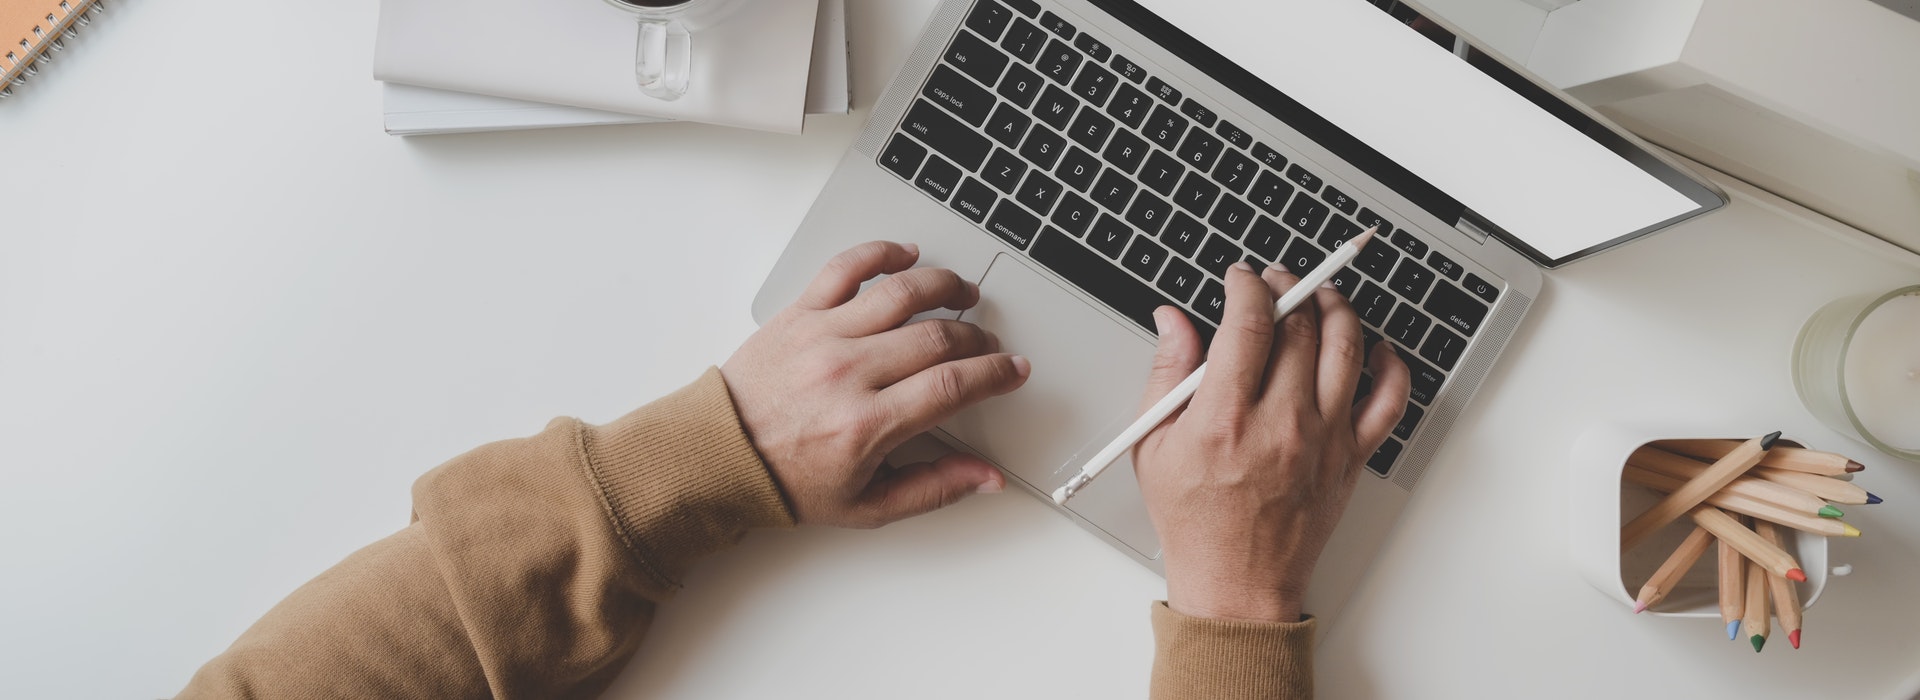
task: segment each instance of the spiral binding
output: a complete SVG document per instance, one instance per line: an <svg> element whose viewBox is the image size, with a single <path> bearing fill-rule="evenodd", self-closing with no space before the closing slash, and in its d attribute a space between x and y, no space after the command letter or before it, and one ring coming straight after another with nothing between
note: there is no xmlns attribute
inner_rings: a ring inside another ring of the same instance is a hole
<svg viewBox="0 0 1920 700"><path fill-rule="evenodd" d="M66 49L66 39L78 39L78 28L89 26L94 18L104 11L104 0L61 0L59 9L65 16L50 13L46 16L47 26L34 26L32 39L22 38L16 48L7 48L4 56L0 56L0 99L12 97L15 87L24 86L30 77L38 75L42 66L54 63L53 54Z"/></svg>

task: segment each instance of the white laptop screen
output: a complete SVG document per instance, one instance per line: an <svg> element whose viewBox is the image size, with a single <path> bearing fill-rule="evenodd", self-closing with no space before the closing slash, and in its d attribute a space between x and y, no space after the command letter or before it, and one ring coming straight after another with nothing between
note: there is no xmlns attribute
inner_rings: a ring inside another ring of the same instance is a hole
<svg viewBox="0 0 1920 700"><path fill-rule="evenodd" d="M1417 18L1409 8L1396 17L1365 0L1271 0L1228 4L1190 0L1138 0L1140 5L1290 99L1360 143L1398 166L1471 212L1452 212L1492 222L1501 236L1543 265L1555 266L1722 204L1718 196L1476 50L1468 60L1454 54L1452 36L1435 26L1424 35L1401 22ZM1372 173L1365 161L1308 129L1301 130ZM1447 212L1422 204L1450 223ZM1380 179L1408 194L1389 176Z"/></svg>

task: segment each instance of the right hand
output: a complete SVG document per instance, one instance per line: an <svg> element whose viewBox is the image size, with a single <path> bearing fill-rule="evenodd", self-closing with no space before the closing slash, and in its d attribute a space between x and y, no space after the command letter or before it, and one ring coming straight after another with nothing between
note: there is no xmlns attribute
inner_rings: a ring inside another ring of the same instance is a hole
<svg viewBox="0 0 1920 700"><path fill-rule="evenodd" d="M1269 269L1263 278L1242 263L1227 272L1224 319L1211 348L1207 373L1194 398L1135 446L1136 474L1163 548L1170 608L1190 616L1274 622L1296 622L1312 569L1350 497L1361 463L1373 453L1401 418L1411 388L1408 368L1383 341L1367 355L1357 314L1335 290L1323 288L1275 327L1274 300L1299 280L1284 271ZM1160 342L1141 411L1169 392L1201 363L1200 337L1185 316L1168 306L1156 311ZM1363 359L1376 378L1372 392L1356 406L1354 399Z"/></svg>

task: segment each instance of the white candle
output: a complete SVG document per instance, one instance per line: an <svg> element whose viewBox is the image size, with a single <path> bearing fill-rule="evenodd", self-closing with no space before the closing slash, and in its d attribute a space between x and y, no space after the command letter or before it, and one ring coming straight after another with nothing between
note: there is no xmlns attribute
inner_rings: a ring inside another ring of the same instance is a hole
<svg viewBox="0 0 1920 700"><path fill-rule="evenodd" d="M1891 298L1862 318L1848 347L1844 379L1849 403L1862 426L1881 442L1901 450L1920 451L1920 293Z"/></svg>

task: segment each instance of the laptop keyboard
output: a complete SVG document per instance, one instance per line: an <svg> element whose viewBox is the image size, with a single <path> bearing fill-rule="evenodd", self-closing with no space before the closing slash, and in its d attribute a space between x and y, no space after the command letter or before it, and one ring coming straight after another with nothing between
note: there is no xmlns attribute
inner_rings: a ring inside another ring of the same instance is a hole
<svg viewBox="0 0 1920 700"><path fill-rule="evenodd" d="M1151 332L1153 310L1165 304L1183 309L1209 343L1223 314L1225 270L1237 261L1279 265L1301 276L1322 262L1335 246L1378 225L1377 241L1331 281L1359 312L1369 343L1389 342L1412 369L1412 394L1404 419L1366 466L1384 477L1392 467L1499 295L1500 288L1429 246L1415 231L1394 224L1194 98L1149 73L1100 39L1029 0L977 0L879 157L879 164L1018 251Z"/></svg>

